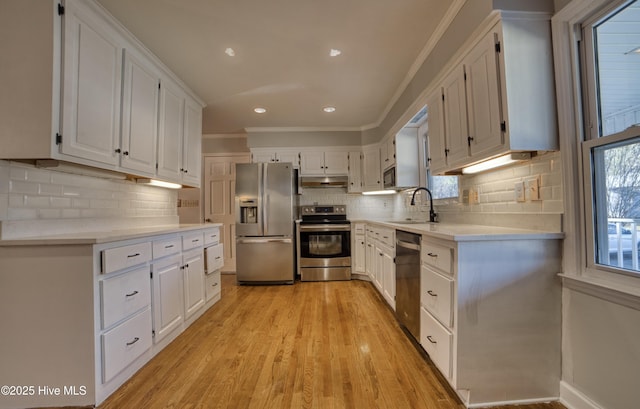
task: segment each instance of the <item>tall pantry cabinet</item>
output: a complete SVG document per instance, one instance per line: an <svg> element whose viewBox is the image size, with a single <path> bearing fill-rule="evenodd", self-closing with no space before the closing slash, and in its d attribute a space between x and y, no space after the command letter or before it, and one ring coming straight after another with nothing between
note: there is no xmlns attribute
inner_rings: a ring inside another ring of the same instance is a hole
<svg viewBox="0 0 640 409"><path fill-rule="evenodd" d="M200 186L200 145L203 102L118 22L93 0L71 0L59 1L25 0L4 4L0 17L0 30L3 40L3 57L9 62L2 67L8 71L0 80L3 91L12 98L3 98L0 107L0 159L40 160L51 159L118 172L135 177L153 177L190 186ZM163 87L170 88L179 102L167 116L163 110ZM159 165L174 161L175 173L166 172ZM158 151L168 139L172 150Z"/></svg>

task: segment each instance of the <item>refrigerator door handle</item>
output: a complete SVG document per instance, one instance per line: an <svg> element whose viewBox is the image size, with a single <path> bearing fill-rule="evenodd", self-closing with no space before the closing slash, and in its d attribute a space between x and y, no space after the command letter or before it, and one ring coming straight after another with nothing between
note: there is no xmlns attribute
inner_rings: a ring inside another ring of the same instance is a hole
<svg viewBox="0 0 640 409"><path fill-rule="evenodd" d="M281 243L292 243L292 239L290 238L238 238L237 241L238 244L254 244L274 242Z"/></svg>
<svg viewBox="0 0 640 409"><path fill-rule="evenodd" d="M263 235L268 235L268 224L269 202L270 198L268 192L269 187L267 184L268 168L268 164L263 164L263 173L262 175L263 179L262 183L263 191L262 196L263 194Z"/></svg>

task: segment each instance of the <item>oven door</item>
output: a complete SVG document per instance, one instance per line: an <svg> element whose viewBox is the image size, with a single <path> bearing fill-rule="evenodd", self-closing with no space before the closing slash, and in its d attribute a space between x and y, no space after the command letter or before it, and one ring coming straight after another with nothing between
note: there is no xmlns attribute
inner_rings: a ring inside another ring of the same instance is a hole
<svg viewBox="0 0 640 409"><path fill-rule="evenodd" d="M350 224L331 224L305 225L301 224L299 227L299 247L300 267L350 266L351 262L350 239Z"/></svg>

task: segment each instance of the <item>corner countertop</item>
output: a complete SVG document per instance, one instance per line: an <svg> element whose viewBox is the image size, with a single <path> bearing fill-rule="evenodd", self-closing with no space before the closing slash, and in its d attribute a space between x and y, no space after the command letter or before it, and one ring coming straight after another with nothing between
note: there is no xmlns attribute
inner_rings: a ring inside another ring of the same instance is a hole
<svg viewBox="0 0 640 409"><path fill-rule="evenodd" d="M98 244L142 238L153 236L202 230L222 226L222 223L207 223L203 224L189 224L154 226L148 226L136 228L74 233L9 239L0 240L0 246L33 246L37 245L41 246L46 245L87 245Z"/></svg>
<svg viewBox="0 0 640 409"><path fill-rule="evenodd" d="M540 231L536 230L480 225L444 223L414 222L409 223L378 220L355 220L351 219L351 223L369 223L376 224L381 226L446 240L459 242L466 241L520 240L564 239L564 233L560 232Z"/></svg>

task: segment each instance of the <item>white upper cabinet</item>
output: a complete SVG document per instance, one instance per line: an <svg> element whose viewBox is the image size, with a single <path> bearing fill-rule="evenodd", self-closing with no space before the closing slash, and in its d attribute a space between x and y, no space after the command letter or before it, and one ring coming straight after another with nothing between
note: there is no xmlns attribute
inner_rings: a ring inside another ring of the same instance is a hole
<svg viewBox="0 0 640 409"><path fill-rule="evenodd" d="M558 143L555 106L551 35L548 17L523 14L526 18L511 12L508 17L500 16L485 33L451 70L440 84L444 97L442 114L432 114L433 107L429 106L430 113L428 119L430 128L443 129L444 137L437 138L432 132L429 141L429 151L431 159L431 171L435 174L458 170L467 165L511 152L558 150ZM436 98L432 96L428 105L437 104ZM444 162L440 156L442 150L445 155Z"/></svg>
<svg viewBox="0 0 640 409"><path fill-rule="evenodd" d="M466 162L469 156L467 139L468 131L465 91L464 66L460 65L453 70L445 79L443 83L444 105L445 153L448 164L453 165Z"/></svg>
<svg viewBox="0 0 640 409"><path fill-rule="evenodd" d="M374 191L382 189L382 177L380 165L380 149L375 145L371 146L363 147L363 157L362 161L363 175L363 191Z"/></svg>
<svg viewBox="0 0 640 409"><path fill-rule="evenodd" d="M121 102L122 72L122 43L115 30L101 22L92 12L69 1L64 14L64 23L62 109L62 118L60 151L64 154L115 166L120 161L115 149L119 144Z"/></svg>
<svg viewBox="0 0 640 409"><path fill-rule="evenodd" d="M160 91L160 118L158 142L158 175L171 181L178 182L182 180L182 148L184 128L184 116L185 98L180 90L169 82L162 81Z"/></svg>
<svg viewBox="0 0 640 409"><path fill-rule="evenodd" d="M353 151L348 154L349 165L348 182L348 186L347 190L351 193L355 193L362 192L363 188L362 173L362 156L361 152L357 151Z"/></svg>
<svg viewBox="0 0 640 409"><path fill-rule="evenodd" d="M265 150L259 149L252 149L252 163L269 162L275 163L278 162L292 163L294 168L299 168L299 151L296 149L286 148L282 148L278 150L269 149Z"/></svg>
<svg viewBox="0 0 640 409"><path fill-rule="evenodd" d="M468 123L468 133L467 140L471 156L475 157L490 154L492 150L504 144L504 138L501 128L500 97L499 93L498 72L495 33L492 31L483 38L466 57L463 62L465 68Z"/></svg>
<svg viewBox="0 0 640 409"><path fill-rule="evenodd" d="M143 175L154 176L156 168L157 158L158 115L159 87L160 81L157 73L130 52L124 52L124 70L122 108L122 132L120 153L121 157L121 167L138 172Z"/></svg>
<svg viewBox="0 0 640 409"><path fill-rule="evenodd" d="M324 152L320 151L308 151L300 153L300 175L348 175L349 169L349 151L328 151Z"/></svg>
<svg viewBox="0 0 640 409"><path fill-rule="evenodd" d="M383 141L380 145L380 151L381 169L385 170L392 166L396 163L396 142L395 137L391 136Z"/></svg>
<svg viewBox="0 0 640 409"><path fill-rule="evenodd" d="M184 121L184 129L182 173L182 182L187 185L199 188L201 176L201 152L202 130L202 107L191 99L187 98L185 102Z"/></svg>
<svg viewBox="0 0 640 409"><path fill-rule="evenodd" d="M196 186L200 184L200 140L203 103L165 66L128 32L95 0L66 0L63 7L56 2L16 2L11 13L0 14L0 25L13 35L3 39L3 55L12 61L10 74L0 79L4 92L12 97L12 103L0 109L0 159L54 159L144 177L154 177ZM164 88L171 88L172 95L161 96L158 86L161 77ZM165 157L157 157L161 144ZM158 139L161 128L164 132L162 141ZM168 134L178 139L167 142ZM192 104L185 108L186 101Z"/></svg>
<svg viewBox="0 0 640 409"><path fill-rule="evenodd" d="M428 144L429 148L427 154L427 166L432 169L440 169L446 167L445 144L444 119L443 114L444 110L442 89L439 88L429 96L427 100L428 114L427 112L428 134Z"/></svg>

